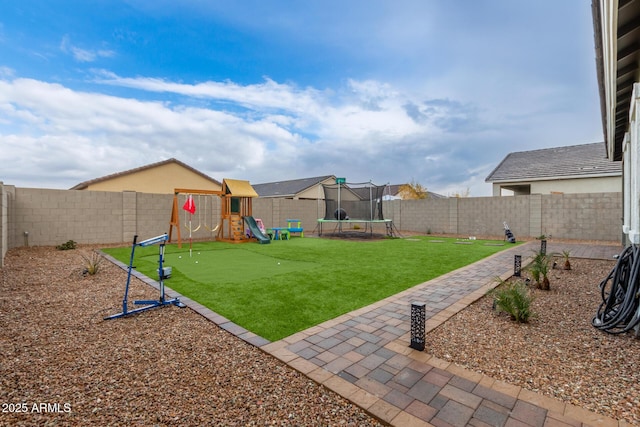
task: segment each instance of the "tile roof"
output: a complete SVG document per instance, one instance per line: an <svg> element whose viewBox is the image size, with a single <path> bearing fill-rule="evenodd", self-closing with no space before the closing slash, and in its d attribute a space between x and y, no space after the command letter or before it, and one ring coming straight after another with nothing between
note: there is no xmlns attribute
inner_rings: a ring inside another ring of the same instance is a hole
<svg viewBox="0 0 640 427"><path fill-rule="evenodd" d="M220 182L209 176L174 158L171 158L166 160L150 164L140 167L116 173L97 178L80 183L69 189L72 190L82 190L87 188L93 184L105 181L115 178L132 174L157 167L172 163L175 163L219 185L223 185Z"/></svg>
<svg viewBox="0 0 640 427"><path fill-rule="evenodd" d="M581 178L601 176L622 176L622 162L614 162L607 159L604 142L596 143L509 153L502 161L486 178L485 182L519 181L559 179Z"/></svg>
<svg viewBox="0 0 640 427"><path fill-rule="evenodd" d="M260 197L292 197L311 187L318 184L327 179L335 177L332 175L328 175L324 176L314 177L291 180L257 184L251 184Z"/></svg>

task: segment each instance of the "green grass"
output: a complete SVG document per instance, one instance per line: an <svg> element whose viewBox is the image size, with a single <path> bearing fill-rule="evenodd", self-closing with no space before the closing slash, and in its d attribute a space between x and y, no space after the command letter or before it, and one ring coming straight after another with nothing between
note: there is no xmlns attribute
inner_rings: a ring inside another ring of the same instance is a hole
<svg viewBox="0 0 640 427"><path fill-rule="evenodd" d="M172 266L172 277L165 281L166 285L264 338L274 341L345 313L370 304L443 274L474 262L511 246L484 245L489 241L478 240L465 244L455 244L457 239L425 237L416 237L408 239L388 239L362 242L313 238L294 238L288 241L273 241L266 246L255 243L233 244L218 242L194 243L191 258L187 244L181 250L175 245L165 246L165 266ZM136 247L134 264L139 271L157 280L158 246L146 247ZM128 265L132 247L103 249L108 253Z"/></svg>

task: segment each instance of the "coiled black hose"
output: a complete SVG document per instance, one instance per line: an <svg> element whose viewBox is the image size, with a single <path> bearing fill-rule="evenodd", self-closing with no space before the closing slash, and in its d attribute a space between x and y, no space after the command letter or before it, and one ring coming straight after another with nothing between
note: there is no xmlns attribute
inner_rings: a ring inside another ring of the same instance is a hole
<svg viewBox="0 0 640 427"><path fill-rule="evenodd" d="M602 301L592 322L592 326L611 334L620 334L630 331L640 323L640 310L638 310L640 303L640 245L630 245L621 253L615 266L604 280L599 285L601 293Z"/></svg>

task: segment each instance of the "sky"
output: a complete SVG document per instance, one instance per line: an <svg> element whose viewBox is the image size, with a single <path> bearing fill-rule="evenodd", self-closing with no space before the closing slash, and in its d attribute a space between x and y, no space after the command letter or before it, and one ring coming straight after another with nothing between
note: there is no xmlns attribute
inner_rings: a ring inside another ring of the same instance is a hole
<svg viewBox="0 0 640 427"><path fill-rule="evenodd" d="M0 182L18 187L67 189L85 181L174 158L216 179L243 179L255 184L327 175L342 177L351 183L398 184L413 182L441 195L491 196L492 189L484 180L508 153L603 141L590 0L268 0L219 1L215 0L69 0L0 0Z"/></svg>

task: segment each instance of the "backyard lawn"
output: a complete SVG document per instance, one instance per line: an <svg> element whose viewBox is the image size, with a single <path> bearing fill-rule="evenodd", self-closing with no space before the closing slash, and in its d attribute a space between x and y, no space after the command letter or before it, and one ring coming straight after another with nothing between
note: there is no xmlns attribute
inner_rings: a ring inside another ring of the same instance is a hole
<svg viewBox="0 0 640 427"><path fill-rule="evenodd" d="M188 243L180 249L174 244L166 245L164 265L172 267L172 277L164 281L165 285L205 306L260 336L272 341L278 340L294 333L382 299L513 246L499 241L471 240L417 236L412 238L359 241L313 238L293 238L287 241L272 241L268 246L255 243L235 244L216 242L198 242L193 244L191 257ZM136 247L134 265L138 271L157 280L159 246ZM132 247L102 249L128 266Z"/></svg>

